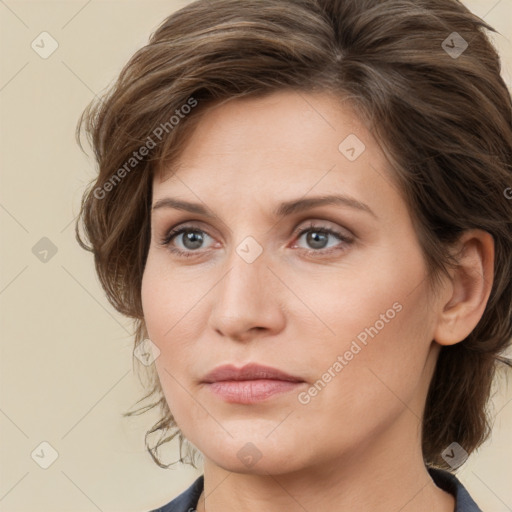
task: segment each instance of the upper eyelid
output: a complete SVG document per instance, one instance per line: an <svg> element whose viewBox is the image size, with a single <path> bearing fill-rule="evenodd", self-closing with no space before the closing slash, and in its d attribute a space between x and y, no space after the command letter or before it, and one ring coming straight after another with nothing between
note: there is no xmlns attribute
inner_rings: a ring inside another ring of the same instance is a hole
<svg viewBox="0 0 512 512"><path fill-rule="evenodd" d="M301 221L297 227L293 229L293 235L297 237L302 236L305 231L316 229L320 230L331 231L330 235L333 236L339 235L340 240L351 240L355 237L353 233L345 227L336 225L335 227L321 223L326 223L335 224L334 222L326 220L315 219L317 220L310 220L307 224L303 225ZM183 234L183 231L192 231L196 230L204 233L215 241L215 238L209 233L208 229L204 229L196 225L196 223L202 224L202 221L185 221L167 229L166 229L161 237L161 241L168 241L168 244ZM345 230L349 233L344 233Z"/></svg>
<svg viewBox="0 0 512 512"><path fill-rule="evenodd" d="M300 222L313 218L323 222L332 222L337 225L337 221L331 221L327 219L321 219L316 216L335 216L340 213L355 213L363 211L369 211L364 208L350 208L352 209L335 208L327 210L329 212L319 212L318 209L327 205L316 205L302 209L297 212L289 212L285 214L279 219L271 224L267 232L273 230L277 225L297 220ZM188 212L186 208L183 209L170 207L166 208L162 207L158 207L158 200L156 204L157 208L153 207L151 214L152 224L156 221L152 219L161 219L163 223L166 216L160 217L158 212L173 211L184 217L183 223L191 222L195 222L211 226L211 221L217 222L232 235L232 230L229 225L224 222L221 218L216 215L206 215L206 221L201 212L197 213L198 217L190 219L191 212ZM370 209L369 213L373 216L375 215Z"/></svg>
<svg viewBox="0 0 512 512"><path fill-rule="evenodd" d="M297 227L292 230L295 232L309 227L318 228L331 228L337 230L343 230L351 233L351 230L345 226L339 225L336 221L332 221L327 219L317 219L311 220L311 217L306 217L299 221ZM208 234L209 230L217 231L217 228L213 227L202 220L196 219L194 220L186 220L174 224L170 227L161 228L166 233L180 229L188 228L192 230L196 229L204 231ZM301 225L307 221L308 225ZM229 230L230 234L233 231ZM203 225L207 227L202 228ZM329 225L325 225L326 222ZM154 231L158 231L155 228Z"/></svg>

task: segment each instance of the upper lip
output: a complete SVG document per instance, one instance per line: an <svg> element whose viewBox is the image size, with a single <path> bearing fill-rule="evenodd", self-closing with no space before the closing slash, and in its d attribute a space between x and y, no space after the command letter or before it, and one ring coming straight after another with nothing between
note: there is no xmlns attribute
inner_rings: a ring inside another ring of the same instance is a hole
<svg viewBox="0 0 512 512"><path fill-rule="evenodd" d="M250 380L265 379L280 380L294 382L303 382L303 379L293 376L275 368L254 363L250 363L240 368L238 368L233 365L224 365L217 367L203 378L203 382L209 383L221 381L231 381Z"/></svg>

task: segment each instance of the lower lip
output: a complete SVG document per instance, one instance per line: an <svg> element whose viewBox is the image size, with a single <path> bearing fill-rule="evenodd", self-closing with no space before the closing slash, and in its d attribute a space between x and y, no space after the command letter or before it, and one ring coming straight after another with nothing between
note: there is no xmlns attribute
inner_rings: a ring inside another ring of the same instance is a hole
<svg viewBox="0 0 512 512"><path fill-rule="evenodd" d="M215 394L219 396L228 402L233 403L248 404L263 401L273 396L295 390L304 382L295 382L267 379L258 379L256 380L234 381L220 381L207 384L208 388Z"/></svg>

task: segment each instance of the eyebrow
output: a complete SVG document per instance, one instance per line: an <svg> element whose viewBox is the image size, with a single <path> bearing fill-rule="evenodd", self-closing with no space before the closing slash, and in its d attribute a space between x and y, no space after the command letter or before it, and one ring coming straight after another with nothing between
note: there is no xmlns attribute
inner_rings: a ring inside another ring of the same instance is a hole
<svg viewBox="0 0 512 512"><path fill-rule="evenodd" d="M376 218L378 218L368 205L352 197L344 195L323 195L318 197L303 198L287 201L280 204L274 209L273 214L276 218L281 218L302 212L315 207L330 205L336 205L345 206L365 212ZM195 203L168 197L159 200L152 206L152 211L162 208L171 208L205 216L211 218L216 217L211 210L204 205L199 203Z"/></svg>

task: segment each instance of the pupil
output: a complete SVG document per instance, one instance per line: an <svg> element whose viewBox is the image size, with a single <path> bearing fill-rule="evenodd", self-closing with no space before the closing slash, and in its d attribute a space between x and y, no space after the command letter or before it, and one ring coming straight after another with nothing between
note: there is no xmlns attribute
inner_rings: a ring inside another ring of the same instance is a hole
<svg viewBox="0 0 512 512"><path fill-rule="evenodd" d="M309 243L315 248L323 248L327 239L327 235L326 233L314 232L310 232L308 235L308 243Z"/></svg>
<svg viewBox="0 0 512 512"><path fill-rule="evenodd" d="M200 234L196 232L187 232L184 241L184 245L189 249L194 249L199 248L202 242L202 238ZM187 245L191 242L192 246Z"/></svg>

